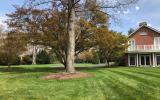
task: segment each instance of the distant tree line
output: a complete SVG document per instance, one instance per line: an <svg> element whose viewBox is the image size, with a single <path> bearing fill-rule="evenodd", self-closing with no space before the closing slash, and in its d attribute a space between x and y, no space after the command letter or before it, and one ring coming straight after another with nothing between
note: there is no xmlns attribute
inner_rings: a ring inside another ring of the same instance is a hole
<svg viewBox="0 0 160 100"><path fill-rule="evenodd" d="M127 37L118 32L110 31L105 28L99 28L96 32L95 30L94 39L94 46L91 46L92 48L84 50L83 52L79 53L75 56L75 63L94 63L92 64L106 63L109 67L109 62L115 62L120 61L125 51L125 49L127 46ZM11 33L5 33L4 38L1 37L1 41L0 60L0 65L5 65L9 66L12 65L29 64L33 64L33 51L28 55L23 56L23 58L22 59L20 55L27 51L27 44L28 44L26 35L21 33L19 34L15 33L17 32L13 32ZM48 49L47 47L41 51L36 53L36 64L46 64L61 63L57 55L52 49ZM85 41L84 44L86 43L87 46L87 44ZM32 49L34 48L29 48Z"/></svg>

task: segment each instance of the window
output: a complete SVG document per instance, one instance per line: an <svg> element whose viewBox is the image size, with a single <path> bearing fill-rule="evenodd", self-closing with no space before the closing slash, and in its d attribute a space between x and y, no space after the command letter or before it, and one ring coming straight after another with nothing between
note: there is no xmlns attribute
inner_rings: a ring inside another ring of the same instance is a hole
<svg viewBox="0 0 160 100"><path fill-rule="evenodd" d="M158 46L159 44L160 46L160 37L155 37L154 40L154 45Z"/></svg>
<svg viewBox="0 0 160 100"><path fill-rule="evenodd" d="M131 46L135 46L135 40L134 39L130 39L128 43L130 47Z"/></svg>
<svg viewBox="0 0 160 100"><path fill-rule="evenodd" d="M130 54L129 57L129 61L128 59L129 63L129 66L136 66L136 55L134 54Z"/></svg>
<svg viewBox="0 0 160 100"><path fill-rule="evenodd" d="M150 60L151 56L149 55L144 55L144 54L140 56L141 65L144 66L149 66L150 64Z"/></svg>
<svg viewBox="0 0 160 100"><path fill-rule="evenodd" d="M142 32L139 34L143 36L148 35L147 32Z"/></svg>

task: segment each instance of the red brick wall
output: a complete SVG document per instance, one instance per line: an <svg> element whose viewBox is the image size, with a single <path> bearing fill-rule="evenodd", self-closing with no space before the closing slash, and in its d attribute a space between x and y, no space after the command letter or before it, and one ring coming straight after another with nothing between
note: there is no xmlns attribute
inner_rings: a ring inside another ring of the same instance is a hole
<svg viewBox="0 0 160 100"><path fill-rule="evenodd" d="M139 30L129 37L130 38L131 38L135 40L135 44L138 45L153 45L154 43L154 37L160 37L160 34L144 26L145 27L140 28ZM146 35L140 35L141 32L145 32L149 34Z"/></svg>

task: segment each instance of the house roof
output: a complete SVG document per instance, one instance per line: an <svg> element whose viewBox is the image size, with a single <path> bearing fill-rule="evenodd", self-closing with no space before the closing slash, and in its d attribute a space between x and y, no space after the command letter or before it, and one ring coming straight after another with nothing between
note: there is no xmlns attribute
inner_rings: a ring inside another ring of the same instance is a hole
<svg viewBox="0 0 160 100"><path fill-rule="evenodd" d="M145 27L154 31L158 33L160 33L160 31L156 29L146 25L143 25L141 26L134 31L130 34L129 34L128 38L129 37L135 33L140 29L143 27Z"/></svg>

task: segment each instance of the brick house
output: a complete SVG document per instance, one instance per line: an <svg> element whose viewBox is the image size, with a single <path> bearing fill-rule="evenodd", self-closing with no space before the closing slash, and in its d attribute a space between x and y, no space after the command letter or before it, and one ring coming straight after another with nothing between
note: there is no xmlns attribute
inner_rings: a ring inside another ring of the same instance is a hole
<svg viewBox="0 0 160 100"><path fill-rule="evenodd" d="M139 24L139 28L138 28L128 36L129 41L128 39L129 46L127 52L127 62L128 66L151 66L153 67L160 66L160 31L157 30L149 26L148 26L146 22L143 22Z"/></svg>

